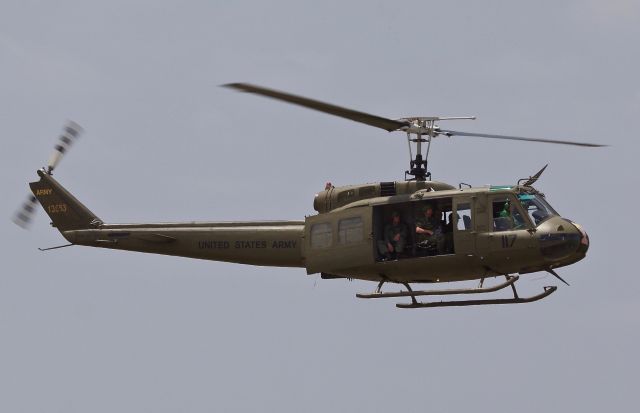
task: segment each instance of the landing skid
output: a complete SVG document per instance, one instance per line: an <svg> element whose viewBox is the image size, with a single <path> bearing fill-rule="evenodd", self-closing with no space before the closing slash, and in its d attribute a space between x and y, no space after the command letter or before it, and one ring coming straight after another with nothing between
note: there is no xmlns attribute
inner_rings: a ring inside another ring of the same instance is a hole
<svg viewBox="0 0 640 413"><path fill-rule="evenodd" d="M380 284L375 293L367 294L355 294L359 298L367 299L380 298L405 297L410 297L412 302L408 304L398 303L395 307L408 309L419 308L448 307L483 305L514 304L534 302L543 299L557 290L557 286L545 286L542 293L529 297L519 297L515 287L515 283L520 277L516 275L514 276L506 276L506 281L493 287L481 288L413 291L408 284L404 284L408 291L384 293L380 292ZM514 297L503 299L485 299L453 301L444 301L423 303L416 300L416 297L421 296L455 295L470 294L480 294L489 293L501 290L510 286L512 289Z"/></svg>
<svg viewBox="0 0 640 413"><path fill-rule="evenodd" d="M556 286L545 286L543 292L534 296L522 298L500 299L469 300L457 301L447 301L424 303L415 303L405 304L397 303L395 307L408 309L417 308L448 307L464 306L483 305L528 303L540 300L546 297L558 289Z"/></svg>
<svg viewBox="0 0 640 413"><path fill-rule="evenodd" d="M486 293L498 291L515 283L519 279L518 275L509 277L504 283L492 287L469 289L453 289L435 290L413 291L407 291L384 293L356 294L356 297L368 299L373 298L407 297L438 295L470 294Z"/></svg>

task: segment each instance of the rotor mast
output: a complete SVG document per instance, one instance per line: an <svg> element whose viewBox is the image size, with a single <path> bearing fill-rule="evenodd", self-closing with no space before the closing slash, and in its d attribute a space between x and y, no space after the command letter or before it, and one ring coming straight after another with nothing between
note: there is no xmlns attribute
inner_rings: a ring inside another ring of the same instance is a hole
<svg viewBox="0 0 640 413"><path fill-rule="evenodd" d="M436 137L440 134L440 128L434 123L439 120L460 120L464 119L473 120L477 118L474 116L465 116L463 117L419 117L403 118L399 120L409 122L409 126L405 127L409 149L410 161L410 169L405 172L405 180L410 181L425 181L431 178L431 173L428 169L428 158L432 139ZM415 159L413 156L412 146L414 142L416 149ZM426 150L423 157L423 146L426 142Z"/></svg>
<svg viewBox="0 0 640 413"><path fill-rule="evenodd" d="M416 137L412 138L412 132L407 131L407 139L409 147L410 163L410 169L405 172L405 180L425 181L431 177L431 173L427 170L428 157L431 141L431 134L427 134L427 139L423 138L423 134L419 132L415 133ZM422 155L422 144L427 142L427 150L424 159ZM416 148L416 154L414 159L413 157L411 144L415 142ZM422 126L426 126L426 121L421 121ZM413 176L413 178L407 178L407 176ZM432 122L430 122L432 127Z"/></svg>

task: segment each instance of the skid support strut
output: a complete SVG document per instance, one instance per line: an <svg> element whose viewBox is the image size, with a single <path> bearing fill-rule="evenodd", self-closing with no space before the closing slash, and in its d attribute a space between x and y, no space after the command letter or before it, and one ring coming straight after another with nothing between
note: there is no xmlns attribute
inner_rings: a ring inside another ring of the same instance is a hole
<svg viewBox="0 0 640 413"><path fill-rule="evenodd" d="M457 289L433 290L413 291L408 284L404 283L407 291L385 293L379 292L379 288L375 293L369 294L355 294L359 298L367 299L380 298L403 297L411 297L412 302L407 304L401 303L395 304L399 308L422 308L445 307L483 305L502 304L512 304L525 303L537 301L548 296L556 290L557 286L546 286L542 293L529 297L519 297L514 283L520 278L516 275L512 276L506 275L506 281L493 287L481 288ZM489 293L501 290L507 287L511 287L513 294L513 298L499 299L483 299L454 301L418 302L415 297L422 296L465 295L470 294L478 294Z"/></svg>

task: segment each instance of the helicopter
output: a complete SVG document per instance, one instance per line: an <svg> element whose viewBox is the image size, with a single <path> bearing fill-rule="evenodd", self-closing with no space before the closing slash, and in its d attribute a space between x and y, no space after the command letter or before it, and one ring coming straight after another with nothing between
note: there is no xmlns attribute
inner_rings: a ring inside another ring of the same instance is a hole
<svg viewBox="0 0 640 413"><path fill-rule="evenodd" d="M474 187L463 183L456 186L432 180L427 162L431 145L438 137L462 136L590 147L607 146L592 143L455 131L441 128L439 122L476 119L472 116L445 117L419 116L391 119L248 83L231 83L221 86L238 91L260 95L370 125L387 131L406 133L411 161L404 180L334 187L330 182L314 198L313 206L317 214L293 221L139 223L129 224L106 223L77 199L53 177L53 172L64 155L81 134L82 128L72 121L66 124L47 166L36 171L40 179L29 184L32 193L13 218L16 224L27 228L39 203L68 244L39 250L45 251L76 245L168 255L261 266L304 268L308 274L319 274L322 279L364 280L378 283L374 292L355 294L361 299L408 298L410 302L397 303L396 307L405 309L526 303L541 300L557 290L557 286L547 286L537 295L520 297L515 285L523 274L546 272L569 285L555 270L585 259L590 240L582 226L561 216L534 186L546 168L512 185ZM475 288L414 290L411 284L438 284L471 280L480 281ZM513 296L508 298L486 298L487 294L510 288ZM407 290L382 292L386 283L402 285ZM504 282L491 286L483 285L486 278L505 277ZM476 296L472 299L443 300L450 295ZM418 301L423 296L441 297L439 301Z"/></svg>

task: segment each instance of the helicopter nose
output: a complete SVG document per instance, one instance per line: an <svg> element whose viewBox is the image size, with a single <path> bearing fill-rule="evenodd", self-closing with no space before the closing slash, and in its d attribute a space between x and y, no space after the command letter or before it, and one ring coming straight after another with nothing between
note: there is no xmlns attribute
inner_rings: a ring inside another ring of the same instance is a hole
<svg viewBox="0 0 640 413"><path fill-rule="evenodd" d="M581 235L580 243L578 247L578 252L585 255L589 247L589 239L588 235L581 225L578 224L570 221L573 225L577 228Z"/></svg>
<svg viewBox="0 0 640 413"><path fill-rule="evenodd" d="M572 257L579 259L583 258L589 246L589 240L587 235L581 226L569 220L559 218L548 224L545 232L539 237L541 251L545 258L555 261L568 259Z"/></svg>

